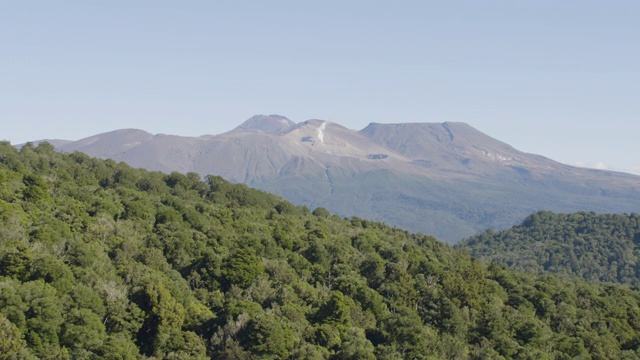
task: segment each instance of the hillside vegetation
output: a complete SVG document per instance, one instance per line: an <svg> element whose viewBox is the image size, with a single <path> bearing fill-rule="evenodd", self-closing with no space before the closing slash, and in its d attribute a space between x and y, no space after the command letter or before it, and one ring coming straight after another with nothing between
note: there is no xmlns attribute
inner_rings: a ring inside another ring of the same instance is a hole
<svg viewBox="0 0 640 360"><path fill-rule="evenodd" d="M223 134L192 137L169 135L154 135L142 130L122 129L59 145L58 150L65 152L79 151L95 157L109 159L153 171L209 174L218 175L233 183L240 183L282 196L294 204L325 208L341 216L356 216L431 235L452 244L490 228L503 230L519 223L527 216L539 210L549 210L557 212L594 211L600 213L640 212L640 178L636 175L568 166L537 155L524 153L463 123L427 123L371 124L360 131L350 130L338 124L320 120L310 120L295 124L281 115L253 117L232 131Z"/></svg>
<svg viewBox="0 0 640 360"><path fill-rule="evenodd" d="M493 261L504 264L514 269L533 271L539 273L548 272L575 275L590 281L616 282L636 286L640 285L640 214L607 214L599 215L592 212L583 212L568 214L560 214L544 211L528 216L521 225L499 232L488 231L461 242L458 248L467 250L475 257L488 261Z"/></svg>
<svg viewBox="0 0 640 360"><path fill-rule="evenodd" d="M197 174L165 174L134 169L123 163L99 160L80 153L58 154L51 145L25 146L19 151L2 142L0 152L0 358L33 359L425 359L437 358L504 359L640 359L640 294L623 286L571 281L552 275L539 276L507 270L495 264L486 265L434 239L357 218L341 219L320 208L313 210L294 206L280 198L211 176L202 181Z"/></svg>

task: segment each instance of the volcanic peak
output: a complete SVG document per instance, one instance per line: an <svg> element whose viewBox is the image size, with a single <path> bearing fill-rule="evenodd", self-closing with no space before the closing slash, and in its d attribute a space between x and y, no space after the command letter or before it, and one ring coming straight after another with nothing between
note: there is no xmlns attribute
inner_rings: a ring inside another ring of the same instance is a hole
<svg viewBox="0 0 640 360"><path fill-rule="evenodd" d="M271 115L255 115L250 118L237 127L233 132L250 130L269 133L278 133L287 129L296 124L284 116L273 114Z"/></svg>

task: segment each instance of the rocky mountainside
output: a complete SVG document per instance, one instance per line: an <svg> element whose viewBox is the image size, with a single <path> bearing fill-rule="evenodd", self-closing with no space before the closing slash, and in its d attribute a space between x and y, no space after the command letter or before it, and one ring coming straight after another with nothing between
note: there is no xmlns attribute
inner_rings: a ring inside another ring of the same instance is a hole
<svg viewBox="0 0 640 360"><path fill-rule="evenodd" d="M283 116L279 115L255 115L243 123L231 132L251 130L270 133L277 133L281 131L285 130L295 125L296 123Z"/></svg>
<svg viewBox="0 0 640 360"><path fill-rule="evenodd" d="M571 167L540 156L521 152L463 123L435 123L371 124L361 131L355 131L327 121L310 120L297 124L280 115L256 115L226 134L195 137L155 135L135 129L118 130L55 146L63 152L80 151L93 156L127 162L133 166L166 172L177 171L219 175L232 182L241 183L280 195L296 204L305 204L311 208L324 207L342 216L357 216L433 235L448 242L454 242L488 228L504 229L520 222L528 215L539 210L562 212L587 211L618 213L627 212L640 212L640 177L628 174Z"/></svg>

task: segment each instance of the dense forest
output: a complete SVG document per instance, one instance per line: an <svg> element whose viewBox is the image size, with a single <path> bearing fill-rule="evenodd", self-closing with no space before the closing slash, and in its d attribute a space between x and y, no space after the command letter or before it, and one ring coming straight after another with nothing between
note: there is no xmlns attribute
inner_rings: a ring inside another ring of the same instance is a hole
<svg viewBox="0 0 640 360"><path fill-rule="evenodd" d="M536 275L506 269L497 263L485 264L428 236L408 232L358 218L342 219L321 208L313 210L294 206L280 198L208 175L203 181L197 174L161 173L134 169L125 164L95 159L80 153L62 154L46 143L35 147L27 144L18 151L7 142L0 144L0 359L433 359L640 359L640 294L624 286L571 280L555 275Z"/></svg>
<svg viewBox="0 0 640 360"><path fill-rule="evenodd" d="M521 225L499 232L488 231L465 240L456 246L460 249L464 249L479 259L505 264L511 268L542 273L546 272L566 274L580 277L589 281L615 282L630 285L637 288L640 283L640 214L596 214L592 212L583 212L568 214L557 214L546 211L541 211L526 218Z"/></svg>

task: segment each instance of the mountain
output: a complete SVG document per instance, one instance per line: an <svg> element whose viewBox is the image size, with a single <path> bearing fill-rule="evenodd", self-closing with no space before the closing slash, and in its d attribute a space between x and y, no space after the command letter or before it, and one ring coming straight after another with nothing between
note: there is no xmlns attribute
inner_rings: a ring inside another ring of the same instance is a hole
<svg viewBox="0 0 640 360"><path fill-rule="evenodd" d="M383 124L372 123L359 132L373 141L403 155L418 165L428 168L468 175L495 177L497 173L504 173L504 169L515 169L519 166L542 168L551 165L543 159L519 152L510 146L494 139L478 131L467 124L446 122L437 124L429 123Z"/></svg>
<svg viewBox="0 0 640 360"><path fill-rule="evenodd" d="M592 212L582 212L567 214L560 214L544 211L529 216L519 225L500 232L487 231L458 243L456 247L469 253L473 256L484 261L493 261L520 270L532 271L540 274L548 272L572 275L591 281L615 282L636 286L640 285L640 214L596 214Z"/></svg>
<svg viewBox="0 0 640 360"><path fill-rule="evenodd" d="M283 196L294 203L312 208L323 207L342 216L357 216L437 236L449 242L454 242L487 229L505 229L522 221L526 216L539 210L549 210L559 212L592 211L603 213L640 212L640 177L628 174L571 167L540 156L521 152L463 123L435 123L371 124L361 131L350 130L338 124L320 120L310 120L296 124L279 115L256 115L226 134L189 137L150 134L140 130L127 129L101 134L58 146L59 150L68 152L79 151L95 156L126 162L132 166L165 172L195 172L201 175L214 174L236 183L242 183Z"/></svg>
<svg viewBox="0 0 640 360"><path fill-rule="evenodd" d="M80 153L60 154L49 144L23 146L20 151L5 142L0 145L0 358L5 359L378 359L640 359L640 292L621 285L590 283L547 274L542 276L518 272L493 264L485 264L430 237L356 218L344 219L321 209L296 207L282 198L210 175L202 182L197 174L151 172ZM317 128L317 121L296 128L304 134ZM332 134L352 133L326 125ZM330 144L338 138L325 135L323 142ZM147 137L141 132L126 141Z"/></svg>
<svg viewBox="0 0 640 360"><path fill-rule="evenodd" d="M288 128L295 125L295 123L284 116L271 114L273 115L256 115L247 120L235 129L231 131L258 131L270 133L277 133Z"/></svg>

